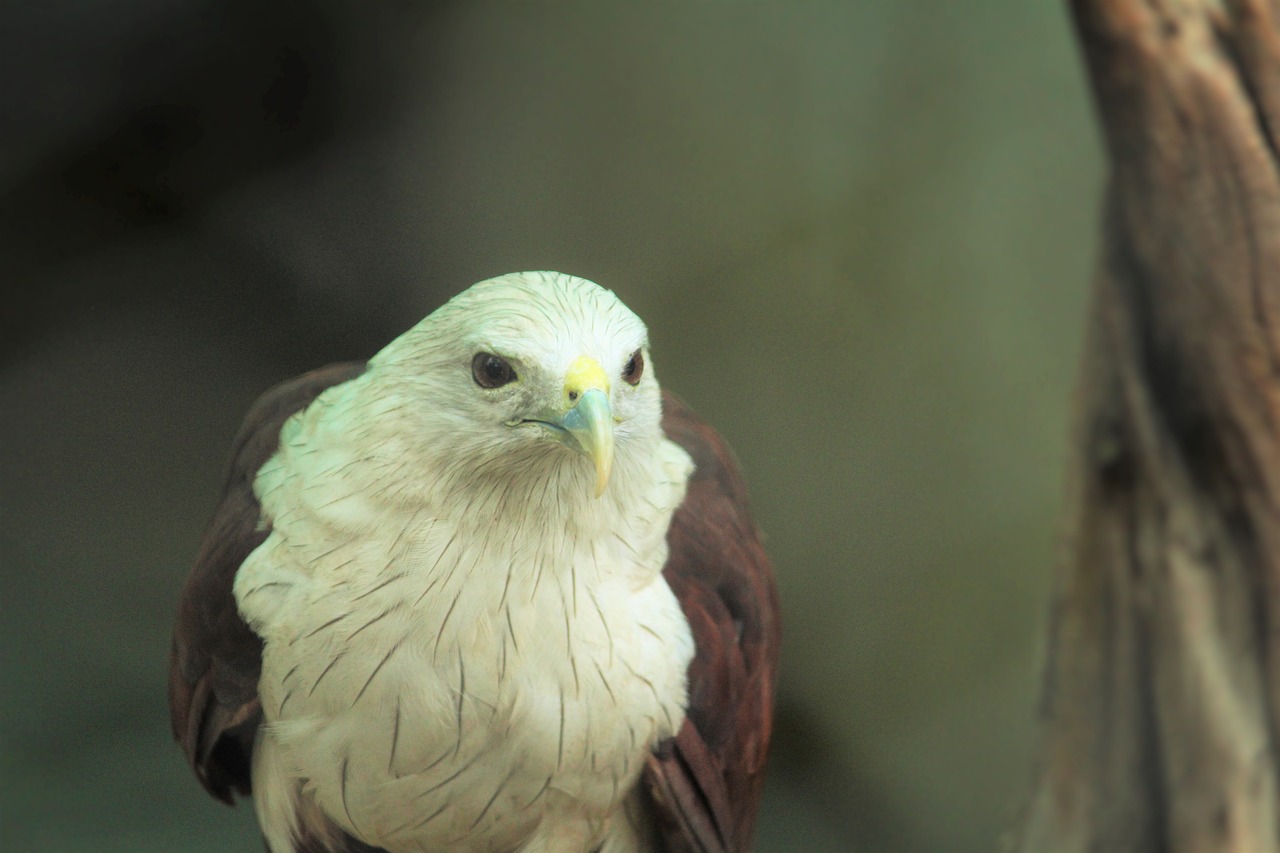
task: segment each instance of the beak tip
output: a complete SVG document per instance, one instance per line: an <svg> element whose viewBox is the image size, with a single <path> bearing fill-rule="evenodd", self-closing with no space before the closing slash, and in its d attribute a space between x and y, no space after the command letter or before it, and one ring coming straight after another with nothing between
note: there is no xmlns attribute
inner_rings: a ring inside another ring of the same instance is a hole
<svg viewBox="0 0 1280 853"><path fill-rule="evenodd" d="M606 489L610 478L611 468L611 460L600 460L605 464L599 464L597 468L597 475L595 485L595 498L599 499L604 493Z"/></svg>

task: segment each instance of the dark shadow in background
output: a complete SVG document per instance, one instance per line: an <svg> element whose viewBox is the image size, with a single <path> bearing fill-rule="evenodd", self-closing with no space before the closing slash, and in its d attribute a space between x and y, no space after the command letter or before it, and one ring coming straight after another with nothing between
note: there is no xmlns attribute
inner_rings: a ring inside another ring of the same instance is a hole
<svg viewBox="0 0 1280 853"><path fill-rule="evenodd" d="M402 96L383 57L403 17L445 18L432 3L381 6L284 0L277 2L55 2L7 4L0 16L0 102L5 105L0 181L0 252L13 301L5 313L0 356L10 360L33 341L87 309L109 308L176 296L205 303L222 314L218 319L269 345L293 346L323 340L325 350L368 350L386 340L389 329L370 310L309 302L302 287L264 251L244 246L228 247L237 274L164 282L142 271L126 286L79 277L74 290L58 285L60 268L127 244L144 245L174 232L200 233L202 214L223 195L297 161L340 147L355 134L374 133Z"/></svg>

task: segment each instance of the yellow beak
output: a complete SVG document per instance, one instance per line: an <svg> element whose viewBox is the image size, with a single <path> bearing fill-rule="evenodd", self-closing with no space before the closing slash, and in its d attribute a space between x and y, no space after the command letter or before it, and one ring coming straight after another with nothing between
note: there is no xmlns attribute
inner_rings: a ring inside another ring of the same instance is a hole
<svg viewBox="0 0 1280 853"><path fill-rule="evenodd" d="M607 375L597 361L587 356L581 356L570 366L565 379L564 399L567 409L558 423L572 440L569 444L592 460L596 471L596 498L603 494L610 476L614 453L613 417L609 397L609 384Z"/></svg>

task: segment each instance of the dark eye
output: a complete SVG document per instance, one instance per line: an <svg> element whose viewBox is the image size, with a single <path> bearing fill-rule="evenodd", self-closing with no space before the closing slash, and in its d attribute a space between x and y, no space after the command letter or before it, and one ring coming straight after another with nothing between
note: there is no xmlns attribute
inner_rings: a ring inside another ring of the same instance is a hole
<svg viewBox="0 0 1280 853"><path fill-rule="evenodd" d="M476 354L472 362L472 371L475 382L482 387L490 389L497 388L516 380L517 376L514 370L506 360L491 353L482 352Z"/></svg>
<svg viewBox="0 0 1280 853"><path fill-rule="evenodd" d="M644 359L642 350L637 350L631 356L625 365L622 372L622 378L629 384L633 386L638 384L643 375L644 369Z"/></svg>

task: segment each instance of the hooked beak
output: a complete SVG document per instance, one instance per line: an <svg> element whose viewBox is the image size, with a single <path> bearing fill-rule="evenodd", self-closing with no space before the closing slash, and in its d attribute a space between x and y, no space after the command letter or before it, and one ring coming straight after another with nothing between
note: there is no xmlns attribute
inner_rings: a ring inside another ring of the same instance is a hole
<svg viewBox="0 0 1280 853"><path fill-rule="evenodd" d="M555 425L565 430L565 443L591 459L596 470L595 497L600 497L606 488L610 475L614 453L614 432L612 412L608 394L609 386L608 377L598 362L587 356L582 356L574 361L566 375L564 394L564 401L567 409Z"/></svg>

